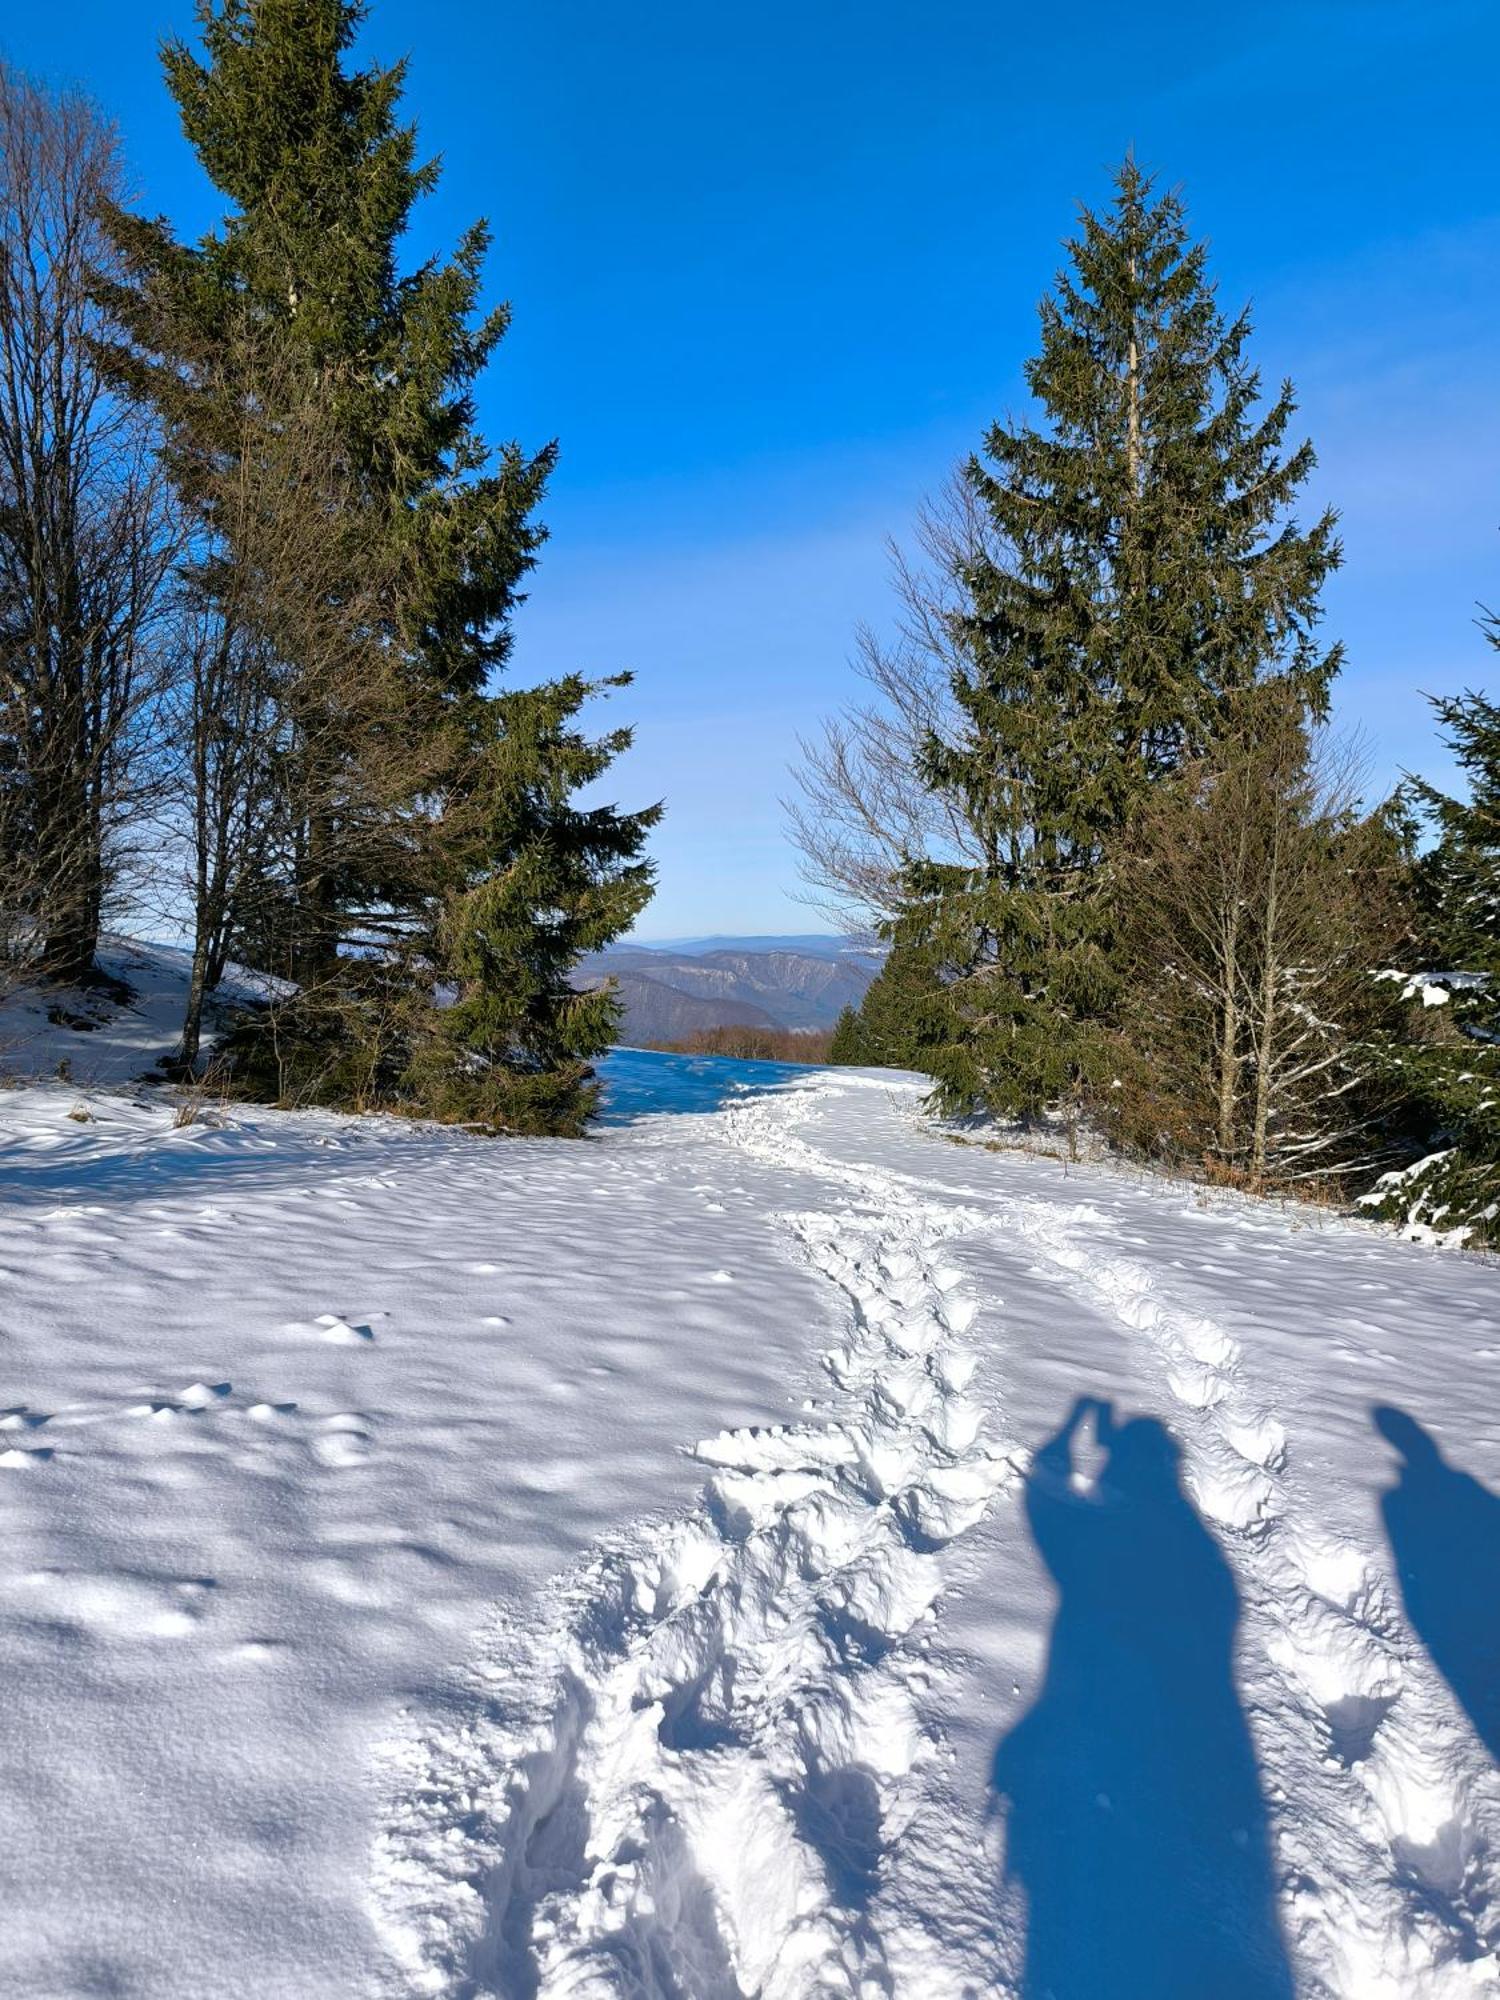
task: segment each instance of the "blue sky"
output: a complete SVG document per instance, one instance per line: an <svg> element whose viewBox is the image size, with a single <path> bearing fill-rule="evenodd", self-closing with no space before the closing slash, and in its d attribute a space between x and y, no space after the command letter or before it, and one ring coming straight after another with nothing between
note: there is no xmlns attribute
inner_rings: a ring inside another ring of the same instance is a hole
<svg viewBox="0 0 1500 2000"><path fill-rule="evenodd" d="M883 0L703 0L544 0L541 6L374 0L363 40L373 54L410 56L408 107L447 171L414 230L413 254L440 247L478 213L496 229L490 281L516 314L481 403L490 434L563 444L545 516L554 535L518 623L516 676L635 669L620 708L639 732L616 785L623 803L665 797L658 894L645 935L821 928L803 907L778 805L797 740L848 692L852 627L889 615L883 546L997 414L1018 409L1036 311L1079 199L1100 199L1125 148L1184 191L1230 305L1252 300L1265 377L1293 376L1321 462L1314 498L1341 508L1347 565L1328 593L1328 628L1350 646L1338 715L1366 739L1377 784L1408 768L1448 776L1421 694L1490 683L1494 657L1473 626L1476 599L1500 604L1500 149L1493 138L1500 14L1493 0L1303 0L1226 10L1183 4L1037 6ZM75 0L8 20L0 48L30 70L83 83L121 123L143 204L196 232L217 214L158 79L156 37L193 21L184 0Z"/></svg>

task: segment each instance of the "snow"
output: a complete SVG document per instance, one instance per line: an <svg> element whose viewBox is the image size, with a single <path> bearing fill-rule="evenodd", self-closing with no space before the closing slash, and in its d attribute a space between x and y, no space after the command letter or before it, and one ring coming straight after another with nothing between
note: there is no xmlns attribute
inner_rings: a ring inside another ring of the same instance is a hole
<svg viewBox="0 0 1500 2000"><path fill-rule="evenodd" d="M170 1093L125 1083L132 1057L157 1053L158 1021L79 1033L113 1087L34 1085L1 1093L0 1673L7 1754L0 1768L0 1990L20 1995L503 1996L505 2000L955 2000L978 1993L1149 2000L1458 2000L1500 1989L1500 1315L1493 1262L1402 1242L1383 1227L954 1141L922 1119L916 1078L620 1053L610 1060L609 1122L587 1142L491 1141L389 1121L235 1108L177 1127Z"/></svg>
<svg viewBox="0 0 1500 2000"><path fill-rule="evenodd" d="M1424 1009L1447 1005L1453 993L1482 990L1487 983L1486 974L1461 971L1426 971L1408 973L1397 970L1385 970L1374 975L1380 980L1397 982L1401 988L1400 998L1405 1001L1420 1000Z"/></svg>
<svg viewBox="0 0 1500 2000"><path fill-rule="evenodd" d="M182 949L107 934L97 959L105 978L126 983L131 995L123 1004L107 991L58 993L38 986L23 987L0 1000L0 1071L14 1075L55 1076L62 1064L64 1079L112 1089L131 1083L173 1056L179 1041L192 955ZM262 997L279 982L232 966L207 1012L209 1032L225 1007Z"/></svg>

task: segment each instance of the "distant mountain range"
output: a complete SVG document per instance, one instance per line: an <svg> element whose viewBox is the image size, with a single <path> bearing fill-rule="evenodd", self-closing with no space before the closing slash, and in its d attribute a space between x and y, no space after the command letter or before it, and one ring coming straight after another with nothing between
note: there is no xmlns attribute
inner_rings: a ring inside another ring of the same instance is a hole
<svg viewBox="0 0 1500 2000"><path fill-rule="evenodd" d="M668 939L630 939L610 948L610 953L645 951L675 955L699 956L718 951L744 952L757 955L774 952L792 952L811 957L839 959L852 956L868 958L868 951L851 943L847 937L827 934L782 934L750 935L718 934L709 936Z"/></svg>
<svg viewBox="0 0 1500 2000"><path fill-rule="evenodd" d="M680 1040L700 1030L723 1026L746 1026L812 1032L830 1029L846 1005L858 1006L880 963L876 955L851 947L844 939L819 937L793 939L780 937L688 940L675 944L624 944L581 960L574 979L580 987L595 987L612 978L624 1008L620 1038L627 1043Z"/></svg>

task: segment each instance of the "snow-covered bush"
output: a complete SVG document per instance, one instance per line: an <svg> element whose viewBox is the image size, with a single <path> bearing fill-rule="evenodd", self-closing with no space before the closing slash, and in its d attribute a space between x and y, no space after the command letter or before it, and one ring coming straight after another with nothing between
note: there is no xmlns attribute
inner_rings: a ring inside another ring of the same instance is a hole
<svg viewBox="0 0 1500 2000"><path fill-rule="evenodd" d="M1412 1032L1403 1047L1389 1051L1390 1072L1398 1082L1422 1150L1409 1166L1384 1176L1363 1202L1416 1233L1473 1243L1500 1243L1500 706L1475 692L1434 704L1471 789L1468 801L1454 800L1424 784L1413 787L1413 798L1438 829L1438 841L1420 865L1434 944L1451 971L1423 973L1407 980L1405 992L1413 1007ZM1490 623L1490 642L1500 647L1500 627Z"/></svg>

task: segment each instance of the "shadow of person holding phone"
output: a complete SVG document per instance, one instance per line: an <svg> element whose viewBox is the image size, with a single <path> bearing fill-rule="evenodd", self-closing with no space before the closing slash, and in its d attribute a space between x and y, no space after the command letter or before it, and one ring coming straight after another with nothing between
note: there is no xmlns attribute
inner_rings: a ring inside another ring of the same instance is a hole
<svg viewBox="0 0 1500 2000"><path fill-rule="evenodd" d="M1390 1406L1378 1406L1372 1413L1377 1430L1402 1454L1397 1483L1382 1498L1384 1519L1408 1619L1493 1757L1500 1762L1500 1499L1473 1477L1447 1463L1432 1436L1409 1414Z"/></svg>
<svg viewBox="0 0 1500 2000"><path fill-rule="evenodd" d="M1292 1984L1275 1906L1274 1876L1255 1757L1233 1678L1239 1597L1230 1568L1181 1487L1178 1446L1161 1423L1145 1417L1118 1422L1108 1402L1083 1397L1034 1461L1025 1496L1029 1525L1059 1592L1044 1686L1034 1706L997 1748L993 1788L1006 1820L1006 1875L1021 1886L1028 1909L1024 2000L1291 2000ZM1103 1462L1090 1487L1074 1463L1092 1432Z"/></svg>

